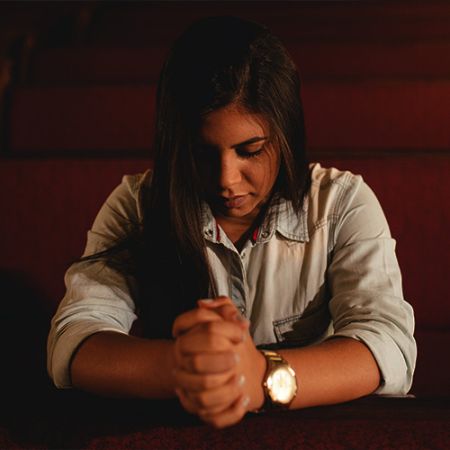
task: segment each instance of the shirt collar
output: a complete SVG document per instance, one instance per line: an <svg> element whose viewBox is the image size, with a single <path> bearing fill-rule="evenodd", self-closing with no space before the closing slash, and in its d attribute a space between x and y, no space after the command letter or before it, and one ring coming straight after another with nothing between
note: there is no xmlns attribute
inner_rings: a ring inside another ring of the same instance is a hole
<svg viewBox="0 0 450 450"><path fill-rule="evenodd" d="M280 196L275 196L272 200L260 230L259 237L257 242L265 242L269 240L276 231L287 239L300 242L309 242L309 237L307 223L307 212L308 206L306 200L303 204L301 211L298 213L295 212L292 202Z"/></svg>
<svg viewBox="0 0 450 450"><path fill-rule="evenodd" d="M274 196L269 207L264 220L258 231L257 236L256 243L263 243L269 241L275 232L277 232L287 239L300 242L309 242L309 236L307 222L308 204L305 198L302 208L299 213L295 212L291 201L287 200L280 196ZM217 225L209 205L203 201L202 210L202 215L203 231L205 239L212 242L223 242L223 233Z"/></svg>

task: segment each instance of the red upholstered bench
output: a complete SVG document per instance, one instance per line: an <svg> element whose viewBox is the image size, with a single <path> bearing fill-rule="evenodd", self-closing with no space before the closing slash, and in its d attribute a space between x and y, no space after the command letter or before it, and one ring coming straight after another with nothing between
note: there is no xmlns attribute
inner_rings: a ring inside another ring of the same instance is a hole
<svg viewBox="0 0 450 450"><path fill-rule="evenodd" d="M442 78L450 73L450 59L441 57L450 53L450 43L441 41L421 42L400 42L395 46L377 42L367 42L361 43L354 40L336 43L292 40L285 43L294 61L301 70L302 79L324 79L349 77L352 79L366 77L399 77L414 78L433 77ZM131 82L138 83L156 82L164 60L168 53L168 45L151 45L143 47L125 47L119 43L111 47L106 46L61 48L48 48L36 49L31 58L29 78L36 84L46 84L53 83L62 84Z"/></svg>
<svg viewBox="0 0 450 450"><path fill-rule="evenodd" d="M365 152L374 150L378 153L395 149L411 151L417 149L446 150L450 141L450 82L446 80L433 82L415 81L404 82L372 80L358 83L345 81L306 81L302 91L309 148L313 150ZM12 91L9 115L8 151L13 154L41 154L71 155L101 153L109 155L126 150L132 153L148 154L152 144L156 85L122 85L33 86L17 87Z"/></svg>
<svg viewBox="0 0 450 450"><path fill-rule="evenodd" d="M155 102L155 85L122 85L109 85L31 86L16 87L12 90L9 113L8 148L9 152L16 155L26 153L31 154L76 155L115 154L149 153L152 144Z"/></svg>
<svg viewBox="0 0 450 450"><path fill-rule="evenodd" d="M395 1L362 2L329 2L325 4L315 1L268 1L258 3L257 7L251 2L237 2L219 1L215 2L191 1L160 2L156 5L145 2L129 5L116 3L104 8L98 16L90 37L96 45L148 45L170 39L199 17L221 14L226 15L237 15L269 25L273 32L285 42L294 41L323 40L336 41L365 39L369 41L389 42L409 39L418 41L431 39L446 40L450 35L447 19L448 15L448 3L437 1L427 3ZM117 32L119 24L122 33Z"/></svg>
<svg viewBox="0 0 450 450"><path fill-rule="evenodd" d="M30 79L37 83L77 83L133 82L142 83L157 82L160 70L168 52L168 45L142 48L114 47L88 47L60 48L45 48L36 51L31 62Z"/></svg>

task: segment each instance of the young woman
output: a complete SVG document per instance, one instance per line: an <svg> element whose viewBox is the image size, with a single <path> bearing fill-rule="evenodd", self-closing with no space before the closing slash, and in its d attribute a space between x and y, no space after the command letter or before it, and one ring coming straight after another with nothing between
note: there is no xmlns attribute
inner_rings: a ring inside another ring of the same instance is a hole
<svg viewBox="0 0 450 450"><path fill-rule="evenodd" d="M401 278L389 229L378 201L360 176L307 163L299 78L295 67L281 43L263 26L236 18L220 17L201 20L190 27L176 42L162 70L158 90L154 169L143 174L125 177L100 210L91 230L83 258L68 269L65 280L67 291L54 318L48 342L48 370L57 387L75 387L103 395L153 398L178 397L185 409L218 428L238 422L247 412L271 408L297 408L342 402L370 394L405 394L411 386L416 357L413 310L402 297Z"/></svg>

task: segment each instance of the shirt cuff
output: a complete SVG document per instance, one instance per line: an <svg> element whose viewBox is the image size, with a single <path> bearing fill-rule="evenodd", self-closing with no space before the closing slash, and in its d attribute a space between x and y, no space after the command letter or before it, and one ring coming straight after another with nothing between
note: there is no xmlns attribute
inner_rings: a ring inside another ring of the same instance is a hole
<svg viewBox="0 0 450 450"><path fill-rule="evenodd" d="M411 339L405 338L404 342L398 343L392 339L390 335L369 329L362 329L362 323L354 326L350 325L343 329L335 333L329 337L334 337L338 336L352 338L364 343L370 350L380 370L381 382L374 394L381 395L405 395L410 390L412 383L414 368L410 363L415 360L416 346L413 338ZM370 324L366 324L367 328L370 328Z"/></svg>
<svg viewBox="0 0 450 450"><path fill-rule="evenodd" d="M72 323L59 333L52 353L49 357L48 371L56 387L64 389L73 388L70 375L70 365L72 359L80 345L89 337L99 332L110 331L117 332L123 334L128 334L122 328L110 326L106 326L102 323L94 321L82 321Z"/></svg>

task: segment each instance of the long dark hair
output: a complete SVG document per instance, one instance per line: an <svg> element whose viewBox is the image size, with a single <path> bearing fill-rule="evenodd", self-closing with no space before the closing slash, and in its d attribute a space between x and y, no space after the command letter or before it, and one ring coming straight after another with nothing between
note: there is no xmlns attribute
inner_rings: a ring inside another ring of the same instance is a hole
<svg viewBox="0 0 450 450"><path fill-rule="evenodd" d="M164 336L176 314L193 306L196 300L214 292L214 281L210 273L202 227L202 194L195 156L195 142L202 117L210 112L234 103L248 112L262 115L269 125L270 134L281 154L280 170L274 188L278 194L291 201L298 212L309 185L309 175L305 147L305 133L298 72L286 50L277 37L262 25L234 17L214 17L200 20L189 27L176 41L163 67L158 86L153 175L144 199L144 218L139 239L133 250L135 272L141 292L138 304L144 317L157 320L160 327L158 332L152 319L153 334Z"/></svg>

